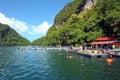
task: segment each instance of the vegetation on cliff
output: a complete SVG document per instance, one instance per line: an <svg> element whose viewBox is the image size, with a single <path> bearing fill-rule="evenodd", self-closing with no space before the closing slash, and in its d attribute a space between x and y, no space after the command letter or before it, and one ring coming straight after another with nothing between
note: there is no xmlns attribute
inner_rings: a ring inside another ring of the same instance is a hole
<svg viewBox="0 0 120 80"><path fill-rule="evenodd" d="M89 9L83 10L85 6L88 1L92 1L93 2L95 0L74 0L74 2L68 3L60 13L58 13L55 19L55 21L52 27L48 30L47 35L34 41L33 44L36 45L50 46L51 45L55 46L56 45L71 45L69 44L75 45L79 45L85 43L89 43L96 39L97 37L104 36L109 36L114 37L120 39L120 5L120 1L118 0L97 0L97 3L92 5L93 6ZM86 5L89 6L89 4Z"/></svg>
<svg viewBox="0 0 120 80"><path fill-rule="evenodd" d="M29 40L28 40L24 38L20 35L14 30L7 25L3 24L0 23L0 46L20 46L29 45L30 44Z"/></svg>

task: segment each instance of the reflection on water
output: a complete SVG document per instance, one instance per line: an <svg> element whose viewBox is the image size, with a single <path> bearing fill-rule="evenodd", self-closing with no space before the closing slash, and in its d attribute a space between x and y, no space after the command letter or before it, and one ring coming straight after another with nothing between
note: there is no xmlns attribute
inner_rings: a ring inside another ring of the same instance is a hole
<svg viewBox="0 0 120 80"><path fill-rule="evenodd" d="M61 50L37 50L29 49L21 50L17 48L19 47L0 47L0 80L120 80L119 76L120 72L120 68L119 70L120 64L120 59L117 59L109 66L106 61L108 59L104 58L88 58L82 57L79 55L68 53L65 52Z"/></svg>

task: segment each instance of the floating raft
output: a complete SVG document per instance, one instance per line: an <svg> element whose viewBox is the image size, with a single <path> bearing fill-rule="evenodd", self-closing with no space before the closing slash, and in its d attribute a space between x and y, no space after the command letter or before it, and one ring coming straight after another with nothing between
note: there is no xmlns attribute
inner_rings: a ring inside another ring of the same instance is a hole
<svg viewBox="0 0 120 80"><path fill-rule="evenodd" d="M98 52L94 50L95 51L91 50L87 51L89 50L86 51L82 51L76 50L78 51L74 50L70 50L69 52L75 53L82 56L93 58L100 58L107 57L107 54L103 53L98 53Z"/></svg>
<svg viewBox="0 0 120 80"><path fill-rule="evenodd" d="M100 58L107 57L107 55L105 54L97 54L85 53L75 53L86 57L95 58Z"/></svg>
<svg viewBox="0 0 120 80"><path fill-rule="evenodd" d="M81 50L77 49L77 50L72 49L72 50L67 51L73 53L83 56L93 58L99 58L108 57L109 55L98 50ZM120 58L120 49L114 49L116 50L112 50L108 51L111 53L109 54L113 56L112 57ZM105 52L105 51L104 50L104 52Z"/></svg>
<svg viewBox="0 0 120 80"><path fill-rule="evenodd" d="M113 57L117 57L120 58L120 49L112 49L114 50L110 50L110 54L111 53Z"/></svg>
<svg viewBox="0 0 120 80"><path fill-rule="evenodd" d="M120 54L113 54L113 58L114 57L120 58Z"/></svg>

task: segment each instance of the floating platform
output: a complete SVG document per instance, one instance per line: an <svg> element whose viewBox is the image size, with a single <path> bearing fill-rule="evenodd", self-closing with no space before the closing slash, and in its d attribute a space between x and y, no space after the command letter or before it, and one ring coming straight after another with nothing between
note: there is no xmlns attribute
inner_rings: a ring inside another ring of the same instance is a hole
<svg viewBox="0 0 120 80"><path fill-rule="evenodd" d="M75 53L86 57L95 58L100 58L107 57L107 55L105 54L97 54L85 53Z"/></svg>
<svg viewBox="0 0 120 80"><path fill-rule="evenodd" d="M112 54L113 57L120 58L120 54Z"/></svg>
<svg viewBox="0 0 120 80"><path fill-rule="evenodd" d="M76 54L87 57L94 58L100 58L107 57L107 54L97 54L93 53L83 52L84 53L80 52L82 53L76 53Z"/></svg>
<svg viewBox="0 0 120 80"><path fill-rule="evenodd" d="M109 51L112 55L114 57L120 58L120 49L118 48L119 49L114 49Z"/></svg>
<svg viewBox="0 0 120 80"><path fill-rule="evenodd" d="M100 58L107 57L107 54L103 53L98 53L98 51L94 50L95 51L91 50L82 51L76 50L70 50L69 52L78 54L79 55L91 58Z"/></svg>

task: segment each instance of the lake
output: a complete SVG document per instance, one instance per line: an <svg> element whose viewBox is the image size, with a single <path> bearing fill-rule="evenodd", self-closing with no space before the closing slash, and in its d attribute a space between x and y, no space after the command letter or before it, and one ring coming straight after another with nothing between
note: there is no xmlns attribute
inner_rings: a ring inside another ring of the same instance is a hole
<svg viewBox="0 0 120 80"><path fill-rule="evenodd" d="M89 58L78 55L71 53L67 53L63 50L51 49L53 50L36 50L31 48L29 49L24 49L22 50L17 48L22 48L17 46L15 47L0 47L0 80L120 80L120 59L118 58L110 65L108 65L106 61L108 59L104 58Z"/></svg>

